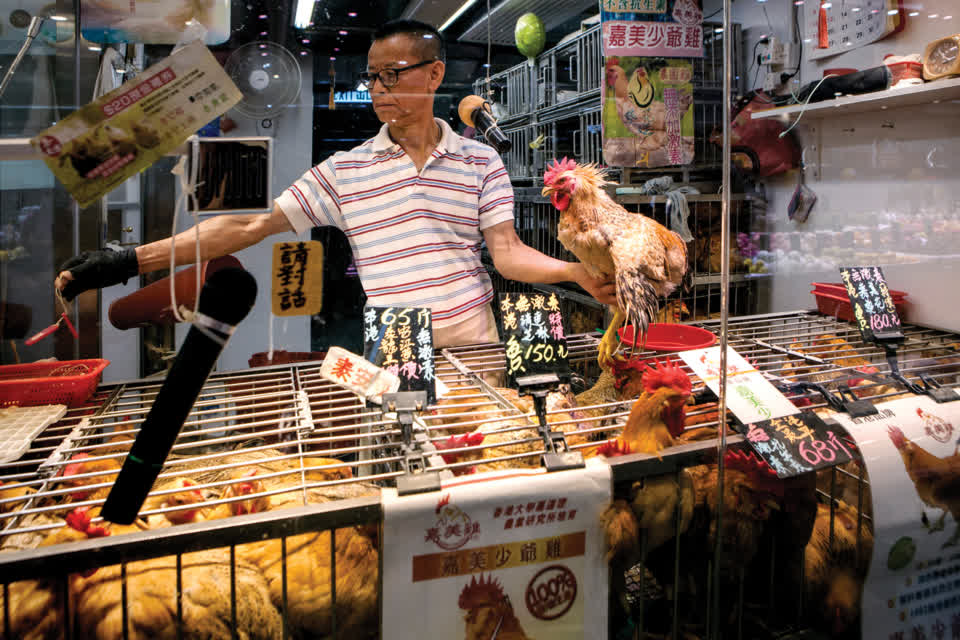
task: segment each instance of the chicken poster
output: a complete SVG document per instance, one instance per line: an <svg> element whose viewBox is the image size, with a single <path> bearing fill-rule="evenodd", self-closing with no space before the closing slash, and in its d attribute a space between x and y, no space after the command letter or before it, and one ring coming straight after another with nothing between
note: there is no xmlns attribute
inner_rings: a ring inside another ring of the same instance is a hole
<svg viewBox="0 0 960 640"><path fill-rule="evenodd" d="M476 640L493 638L539 640L583 640L607 637L608 568L599 516L612 497L610 467L600 460L589 460L586 469L548 473L543 470L513 470L464 476L445 482L441 491L398 497L395 490L384 489L383 598L382 632L385 640L434 638Z"/></svg>
<svg viewBox="0 0 960 640"><path fill-rule="evenodd" d="M940 404L925 396L916 396L877 405L879 415L854 419L843 413L834 416L854 437L866 463L873 506L874 540L871 563L863 593L863 638L873 640L898 640L954 638L960 636L960 444L960 401Z"/></svg>
<svg viewBox="0 0 960 640"><path fill-rule="evenodd" d="M631 57L607 57L606 62L602 117L604 162L611 166L647 168L690 164L694 157L694 137L692 65L689 60Z"/></svg>
<svg viewBox="0 0 960 640"><path fill-rule="evenodd" d="M81 31L84 38L101 43L140 42L150 44L177 44L188 20L196 20L207 30L205 44L220 44L229 40L231 23L231 6L229 0L81 0Z"/></svg>
<svg viewBox="0 0 960 640"><path fill-rule="evenodd" d="M201 126L232 108L243 96L219 63L202 43L195 42L185 46L110 92L79 109L31 140L31 145L43 155L43 160L57 178L82 207L88 206L180 145Z"/></svg>

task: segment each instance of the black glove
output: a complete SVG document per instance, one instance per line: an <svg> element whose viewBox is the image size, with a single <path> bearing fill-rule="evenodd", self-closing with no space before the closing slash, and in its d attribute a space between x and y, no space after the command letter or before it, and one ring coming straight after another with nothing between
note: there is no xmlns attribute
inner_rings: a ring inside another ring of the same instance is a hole
<svg viewBox="0 0 960 640"><path fill-rule="evenodd" d="M139 265L135 250L131 247L120 251L109 250L86 251L68 260L61 266L60 271L69 271L73 277L63 288L61 292L66 301L70 301L82 292L92 289L97 289L125 282L130 278L139 274Z"/></svg>

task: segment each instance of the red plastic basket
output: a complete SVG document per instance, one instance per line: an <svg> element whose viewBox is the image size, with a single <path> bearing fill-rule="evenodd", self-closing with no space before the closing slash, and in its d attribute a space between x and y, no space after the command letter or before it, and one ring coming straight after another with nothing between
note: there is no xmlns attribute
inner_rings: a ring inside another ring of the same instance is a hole
<svg viewBox="0 0 960 640"><path fill-rule="evenodd" d="M41 362L28 364L0 366L0 406L34 406L52 404L64 404L70 406L82 405L92 396L109 361L104 359L87 359L83 360Z"/></svg>
<svg viewBox="0 0 960 640"><path fill-rule="evenodd" d="M716 336L709 331L698 327L688 325L668 323L651 323L648 327L644 349L662 352L671 352L698 349L712 346L716 341ZM634 328L631 324L618 329L618 334L622 342L629 347L634 345Z"/></svg>
<svg viewBox="0 0 960 640"><path fill-rule="evenodd" d="M815 282L810 284L815 287L811 292L815 296L819 312L825 315L852 322L855 318L845 286L839 283L823 283ZM906 304L907 293L902 291L890 289L890 293L899 315L903 318Z"/></svg>

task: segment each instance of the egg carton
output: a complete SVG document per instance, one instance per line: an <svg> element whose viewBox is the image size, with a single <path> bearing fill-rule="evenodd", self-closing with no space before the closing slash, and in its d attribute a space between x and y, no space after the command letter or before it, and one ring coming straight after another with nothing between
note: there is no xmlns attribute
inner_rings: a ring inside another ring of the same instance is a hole
<svg viewBox="0 0 960 640"><path fill-rule="evenodd" d="M25 407L11 407L0 409L0 463L10 462L19 459L29 448L33 440L48 426L58 421L66 414L67 406L62 404Z"/></svg>

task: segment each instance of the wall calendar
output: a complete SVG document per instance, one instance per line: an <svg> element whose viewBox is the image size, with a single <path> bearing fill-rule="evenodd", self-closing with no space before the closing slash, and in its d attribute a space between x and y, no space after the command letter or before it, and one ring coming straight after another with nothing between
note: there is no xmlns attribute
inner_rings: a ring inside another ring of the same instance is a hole
<svg viewBox="0 0 960 640"><path fill-rule="evenodd" d="M812 60L840 54L877 41L901 30L906 22L902 0L808 0L803 3L804 49L808 59Z"/></svg>

